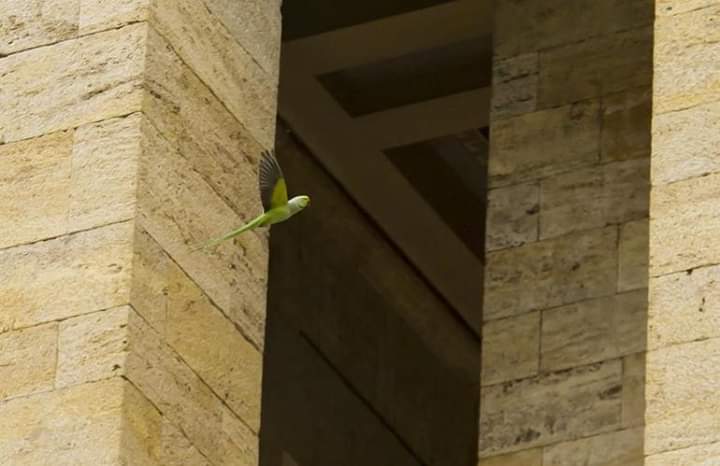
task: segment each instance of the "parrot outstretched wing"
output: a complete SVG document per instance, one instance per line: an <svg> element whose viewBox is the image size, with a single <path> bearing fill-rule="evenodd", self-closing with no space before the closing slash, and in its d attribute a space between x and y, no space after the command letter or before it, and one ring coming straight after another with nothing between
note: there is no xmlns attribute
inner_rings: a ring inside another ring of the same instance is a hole
<svg viewBox="0 0 720 466"><path fill-rule="evenodd" d="M263 151L259 166L259 187L263 207L266 213L276 207L287 205L288 201L287 187L283 173L275 156L273 151Z"/></svg>

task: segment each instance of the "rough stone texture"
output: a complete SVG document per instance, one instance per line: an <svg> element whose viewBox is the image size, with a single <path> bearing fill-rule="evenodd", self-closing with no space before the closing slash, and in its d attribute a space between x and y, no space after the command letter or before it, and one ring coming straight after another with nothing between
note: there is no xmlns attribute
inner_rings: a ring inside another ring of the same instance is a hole
<svg viewBox="0 0 720 466"><path fill-rule="evenodd" d="M649 86L652 81L652 27L644 27L557 48L539 53L540 64L538 98L538 108L547 108L613 93L641 86ZM624 3L647 4L646 0L636 0Z"/></svg>
<svg viewBox="0 0 720 466"><path fill-rule="evenodd" d="M624 224L620 227L618 271L618 291L621 292L648 287L648 266L649 244L649 220L646 218Z"/></svg>
<svg viewBox="0 0 720 466"><path fill-rule="evenodd" d="M125 222L41 242L0 251L0 282L4 284L0 289L0 301L5 306L0 316L0 331L23 327L126 304L129 298L132 224Z"/></svg>
<svg viewBox="0 0 720 466"><path fill-rule="evenodd" d="M530 310L545 309L590 298L611 295L616 288L617 252L617 228L610 227L604 229L581 232L567 236L528 244L520 247L487 253L484 305L484 319L489 320L522 313Z"/></svg>
<svg viewBox="0 0 720 466"><path fill-rule="evenodd" d="M649 85L604 97L602 101L602 118L601 157L603 161L622 160L649 157L651 150L651 131L652 91Z"/></svg>
<svg viewBox="0 0 720 466"><path fill-rule="evenodd" d="M626 356L623 360L623 394L622 423L624 428L643 426L645 421L644 417L645 413L645 377L646 357L644 352Z"/></svg>
<svg viewBox="0 0 720 466"><path fill-rule="evenodd" d="M720 442L711 443L711 444L695 446L679 450L646 457L644 465L647 466L712 466L716 464L720 461Z"/></svg>
<svg viewBox="0 0 720 466"><path fill-rule="evenodd" d="M644 466L642 445L643 433L642 429L634 429L610 433L570 442L558 444L545 449L542 466L548 466Z"/></svg>
<svg viewBox="0 0 720 466"><path fill-rule="evenodd" d="M544 445L575 438L589 436L616 429L621 425L622 385L622 363L616 360L589 366L484 388L481 399L480 456L484 457Z"/></svg>
<svg viewBox="0 0 720 466"><path fill-rule="evenodd" d="M28 466L51 464L61 466L73 466L118 465L121 437L121 415L124 387L128 383L119 378L115 378L101 382L81 385L12 400L0 403L0 454L0 464Z"/></svg>
<svg viewBox="0 0 720 466"><path fill-rule="evenodd" d="M545 239L576 231L602 227L609 224L616 224L647 217L649 200L649 158L600 165L556 176L541 182L540 229L540 238Z"/></svg>
<svg viewBox="0 0 720 466"><path fill-rule="evenodd" d="M534 312L520 316L488 322L483 329L482 369L481 382L484 386L528 377L538 374L540 355L540 312Z"/></svg>
<svg viewBox="0 0 720 466"><path fill-rule="evenodd" d="M645 324L647 317L647 290L632 292L578 303L543 312L541 340L541 368L546 371L559 370L610 359L645 350Z"/></svg>
<svg viewBox="0 0 720 466"><path fill-rule="evenodd" d="M486 251L515 247L538 239L538 227L540 192L538 184L522 184L490 190L488 194L487 209L487 216Z"/></svg>
<svg viewBox="0 0 720 466"><path fill-rule="evenodd" d="M538 449L528 450L520 452L479 460L478 466L543 466L543 459L542 448Z"/></svg>
<svg viewBox="0 0 720 466"><path fill-rule="evenodd" d="M4 0L2 4L3 15L0 19L0 57L23 50L56 42L74 37L78 33L77 19L81 0Z"/></svg>
<svg viewBox="0 0 720 466"><path fill-rule="evenodd" d="M144 43L147 32L146 24L136 24L119 29L22 52L0 59L0 100L3 104L3 110L0 114L0 141L8 142L35 137L57 131L69 129L88 123L128 114L140 110L142 95L142 76L144 56Z"/></svg>
<svg viewBox="0 0 720 466"><path fill-rule="evenodd" d="M57 324L52 323L44 325L0 334L0 400L21 396L52 389L55 376L58 330Z"/></svg>
<svg viewBox="0 0 720 466"><path fill-rule="evenodd" d="M600 130L598 123L600 116L600 105L597 101L579 103L522 115L494 122L491 126L489 172L491 186L511 184L541 178L597 162L599 158Z"/></svg>
<svg viewBox="0 0 720 466"><path fill-rule="evenodd" d="M648 320L648 347L659 348L676 344L691 342L720 336L720 290L717 285L720 281L720 267L714 266L696 269L691 273L681 272L655 278L651 281L650 294L650 306Z"/></svg>
<svg viewBox="0 0 720 466"><path fill-rule="evenodd" d="M647 379L646 393L647 401L646 408L645 453L649 455L720 441L720 418L717 414L720 407L720 393L717 389L717 373L720 366L720 339L714 339L672 346L648 352L647 357L646 375Z"/></svg>
<svg viewBox="0 0 720 466"><path fill-rule="evenodd" d="M716 240L720 225L720 206L716 201L720 196L720 173L707 176L695 178L667 185L654 185L651 198L650 243L650 276L656 276L720 263L720 243Z"/></svg>
<svg viewBox="0 0 720 466"><path fill-rule="evenodd" d="M128 338L127 326L128 322L129 307L124 306L116 308L69 319L60 323L57 344L58 359L57 366L56 387L80 384L104 379L124 374L125 361L127 356Z"/></svg>
<svg viewBox="0 0 720 466"><path fill-rule="evenodd" d="M532 53L504 60L495 60L493 67L493 87L491 109L493 119L497 120L520 114L530 113L536 110L538 78L538 53Z"/></svg>

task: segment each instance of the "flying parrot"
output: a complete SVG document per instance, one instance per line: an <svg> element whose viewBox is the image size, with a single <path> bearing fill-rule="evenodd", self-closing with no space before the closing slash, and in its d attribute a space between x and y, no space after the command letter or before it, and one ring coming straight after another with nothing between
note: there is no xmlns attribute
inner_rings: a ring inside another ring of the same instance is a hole
<svg viewBox="0 0 720 466"><path fill-rule="evenodd" d="M311 199L306 195L300 195L288 200L287 187L283 173L273 151L263 151L259 166L259 187L264 213L260 215L243 226L207 243L199 249L213 247L226 240L231 239L247 231L260 227L268 226L282 222L297 214L309 205Z"/></svg>

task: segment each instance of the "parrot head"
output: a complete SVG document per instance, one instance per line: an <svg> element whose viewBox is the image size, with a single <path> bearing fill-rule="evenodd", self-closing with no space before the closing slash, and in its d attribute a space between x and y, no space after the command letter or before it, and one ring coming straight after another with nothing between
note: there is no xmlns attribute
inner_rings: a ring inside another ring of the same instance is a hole
<svg viewBox="0 0 720 466"><path fill-rule="evenodd" d="M305 195L301 195L292 198L288 203L295 212L299 211L305 208L310 204L310 200L309 196Z"/></svg>

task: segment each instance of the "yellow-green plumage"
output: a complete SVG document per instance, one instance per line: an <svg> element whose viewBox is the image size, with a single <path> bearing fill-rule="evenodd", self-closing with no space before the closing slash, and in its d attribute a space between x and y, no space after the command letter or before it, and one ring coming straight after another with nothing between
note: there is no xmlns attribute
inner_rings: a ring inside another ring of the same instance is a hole
<svg viewBox="0 0 720 466"><path fill-rule="evenodd" d="M309 196L301 195L288 200L287 187L283 173L273 152L265 151L262 155L259 166L259 188L264 212L260 215L243 226L205 244L202 248L212 247L252 229L268 226L285 221L308 206L310 201Z"/></svg>

